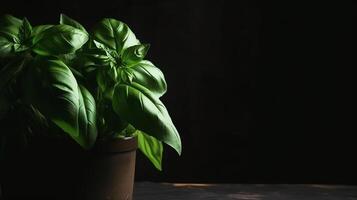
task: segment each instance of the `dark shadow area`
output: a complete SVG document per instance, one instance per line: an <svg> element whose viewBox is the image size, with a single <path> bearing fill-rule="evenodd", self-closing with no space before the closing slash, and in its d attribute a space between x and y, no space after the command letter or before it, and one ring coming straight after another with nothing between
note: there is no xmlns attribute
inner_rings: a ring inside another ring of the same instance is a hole
<svg viewBox="0 0 357 200"><path fill-rule="evenodd" d="M356 55L350 50L357 39L353 29L356 25L356 17L355 6L342 3L328 3L296 2L245 1L166 0L68 1L34 1L7 1L0 6L0 14L8 13L20 17L26 16L34 25L58 22L60 13L64 13L90 27L104 17L117 18L127 23L132 29L140 40L152 44L147 57L164 72L168 85L168 92L162 99L169 111L182 137L183 145L183 154L179 158L170 147L165 148L163 172L156 171L140 153L137 159L136 179L142 181L193 182L278 183L302 183L357 184L356 159L357 146L355 138L356 128L351 126L356 123L345 113L352 114L349 94L354 93L355 89L349 90L352 74L345 68L356 66L356 61L350 62Z"/></svg>

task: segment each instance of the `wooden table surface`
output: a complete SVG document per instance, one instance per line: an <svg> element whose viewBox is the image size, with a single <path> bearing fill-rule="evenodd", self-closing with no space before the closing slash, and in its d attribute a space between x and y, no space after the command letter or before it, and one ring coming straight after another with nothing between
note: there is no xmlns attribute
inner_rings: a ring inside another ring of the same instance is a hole
<svg viewBox="0 0 357 200"><path fill-rule="evenodd" d="M135 183L134 200L357 200L357 186L329 185L298 185L278 184L274 185L258 184L182 184L164 183L142 182Z"/></svg>

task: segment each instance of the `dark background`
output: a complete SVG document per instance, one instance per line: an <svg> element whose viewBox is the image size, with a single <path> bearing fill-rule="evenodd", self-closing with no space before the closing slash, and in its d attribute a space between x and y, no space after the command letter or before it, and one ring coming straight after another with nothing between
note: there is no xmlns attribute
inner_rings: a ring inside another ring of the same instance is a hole
<svg viewBox="0 0 357 200"><path fill-rule="evenodd" d="M168 84L168 92L162 99L167 106L183 139L183 154L179 158L171 148L165 148L163 173L156 171L142 155L138 155L136 179L141 180L187 182L206 182L277 183L281 182L294 183L334 183L357 184L356 164L357 144L353 136L357 133L352 118L347 117L347 113L355 115L351 110L348 95L355 93L356 89L348 90L347 86L354 80L347 68L352 68L357 65L350 62L356 54L354 44L356 35L352 30L356 25L355 6L345 3L317 3L297 1L279 2L247 0L240 1L170 0L158 0L76 1L36 1L22 0L1 2L1 14L9 13L21 18L25 16L34 24L57 23L60 13L64 13L84 24L89 29L103 17L117 18L127 23L132 29L140 40L152 44L147 58L154 62L165 73Z"/></svg>

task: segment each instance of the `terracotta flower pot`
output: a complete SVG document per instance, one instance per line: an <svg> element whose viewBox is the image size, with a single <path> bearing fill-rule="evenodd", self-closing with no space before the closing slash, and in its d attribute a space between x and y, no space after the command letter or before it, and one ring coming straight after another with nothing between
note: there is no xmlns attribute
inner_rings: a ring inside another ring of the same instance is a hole
<svg viewBox="0 0 357 200"><path fill-rule="evenodd" d="M99 143L94 150L93 154L90 158L88 170L86 172L82 190L77 199L80 200L132 200L134 181L135 163L137 144L137 138L130 138L128 139L123 139L111 140L104 143Z"/></svg>
<svg viewBox="0 0 357 200"><path fill-rule="evenodd" d="M133 191L136 152L137 146L137 138L119 139L109 141L105 143L98 142L96 147L90 151L85 151L72 141L67 141L41 138L32 140L28 148L12 153L2 161L0 183L4 200L20 199L55 200L97 200L101 199L106 200L131 200Z"/></svg>

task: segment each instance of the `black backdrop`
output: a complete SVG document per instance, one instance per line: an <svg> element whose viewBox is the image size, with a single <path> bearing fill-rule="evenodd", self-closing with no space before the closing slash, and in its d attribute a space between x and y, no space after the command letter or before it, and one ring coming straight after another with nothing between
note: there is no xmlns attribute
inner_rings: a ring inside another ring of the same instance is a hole
<svg viewBox="0 0 357 200"><path fill-rule="evenodd" d="M140 154L137 163L137 180L171 181L248 182L277 182L306 183L313 182L336 183L356 183L356 143L353 137L355 129L349 130L354 122L343 115L344 110L349 108L341 95L344 86L339 84L339 74L345 66L356 66L347 63L347 58L355 55L350 51L344 51L354 38L352 31L355 20L354 8L350 5L304 2L239 1L171 0L146 0L86 1L10 1L1 2L1 14L8 13L20 17L26 16L34 24L57 23L60 12L64 13L90 27L103 17L117 18L129 24L141 41L152 44L148 56L165 73L168 84L168 93L163 98L182 137L183 143L183 154L180 158L170 149L166 147L164 161L164 172L157 172Z"/></svg>

